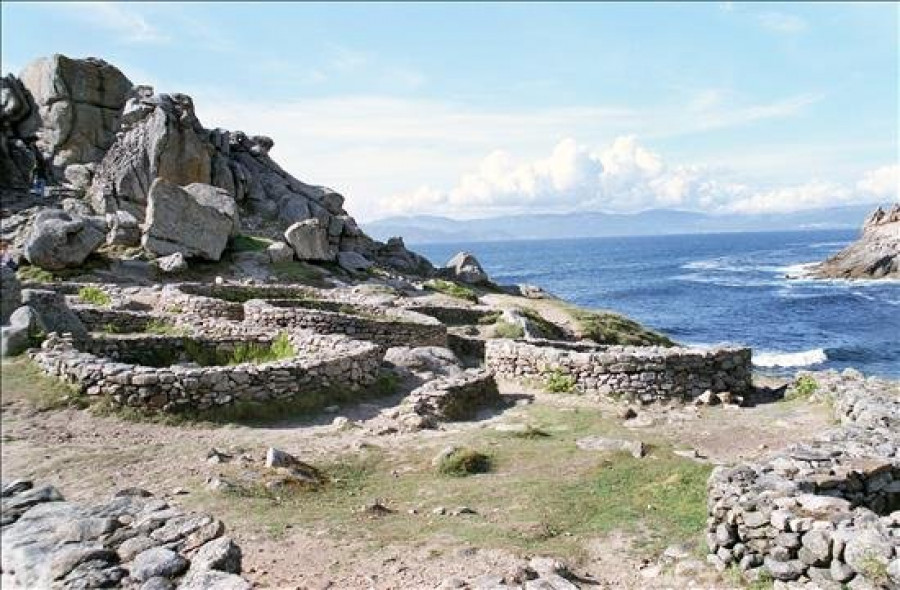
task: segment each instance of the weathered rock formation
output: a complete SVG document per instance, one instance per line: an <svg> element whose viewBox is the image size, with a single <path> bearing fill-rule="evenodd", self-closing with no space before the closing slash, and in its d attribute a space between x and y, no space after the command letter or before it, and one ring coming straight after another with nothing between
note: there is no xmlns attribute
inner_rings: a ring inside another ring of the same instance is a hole
<svg viewBox="0 0 900 590"><path fill-rule="evenodd" d="M223 536L225 525L211 516L182 512L144 490L127 488L105 503L86 505L66 501L53 486L34 487L30 481L17 480L2 484L2 587L11 589L146 588L177 588L188 590L249 590L250 584L239 575L242 568L242 551L230 538Z"/></svg>
<svg viewBox="0 0 900 590"><path fill-rule="evenodd" d="M900 278L900 204L894 204L888 211L878 208L864 223L861 237L855 242L813 269L812 275L822 278Z"/></svg>
<svg viewBox="0 0 900 590"><path fill-rule="evenodd" d="M199 248L180 239L186 235L179 228L175 241L159 234L161 221L148 214L160 211L151 207L153 185L159 180L196 195L198 186L206 184L205 194L225 194L232 204L214 207L235 221L231 235L240 227L247 233L280 240L291 227L289 242L301 260L333 261L343 252L344 266L362 270L370 260L411 273L430 275L434 269L427 260L408 251L399 238L382 245L365 235L344 208L344 197L330 189L298 181L268 156L275 142L267 137L204 127L196 116L192 99L185 94L156 94L150 86L135 86L116 68L97 58L73 59L56 55L33 62L17 77L9 74L1 80L3 118L0 124L0 189L5 195L5 205L17 200L25 204L14 208L20 210L33 203L26 190L35 178L45 178L51 185L50 202L38 202L40 206L55 205L54 196L61 192L75 195L89 202L94 212L107 217L114 232L106 239L110 244L135 245L136 224L142 224L144 248L152 254L163 255L174 253L219 260L221 232L216 232L216 246ZM35 209L4 226L4 240L19 248L23 239L17 237L35 216ZM194 232L206 233L207 224Z"/></svg>
<svg viewBox="0 0 900 590"><path fill-rule="evenodd" d="M91 253L106 240L106 224L102 218L84 217L73 215L62 210L48 209L40 212L33 219L28 237L25 243L24 256L32 264L51 270L59 270L64 268L80 266Z"/></svg>
<svg viewBox="0 0 900 590"><path fill-rule="evenodd" d="M441 270L441 274L446 277L470 284L481 284L489 282L489 277L473 254L466 252L457 252L445 265Z"/></svg>

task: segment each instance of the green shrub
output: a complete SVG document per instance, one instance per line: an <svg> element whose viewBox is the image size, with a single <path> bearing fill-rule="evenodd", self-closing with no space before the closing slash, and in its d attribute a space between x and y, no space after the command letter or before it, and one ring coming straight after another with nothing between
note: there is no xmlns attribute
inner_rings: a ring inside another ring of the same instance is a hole
<svg viewBox="0 0 900 590"><path fill-rule="evenodd" d="M79 289L78 296L82 302L99 306L109 306L112 300L110 296L100 288L91 286L86 286Z"/></svg>
<svg viewBox="0 0 900 590"><path fill-rule="evenodd" d="M813 377L809 375L802 375L794 382L792 390L794 394L790 397L801 398L807 398L817 391L819 389L819 385Z"/></svg>
<svg viewBox="0 0 900 590"><path fill-rule="evenodd" d="M477 303L478 299L477 293L471 288L451 281L440 279L431 279L422 285L427 289L442 293L453 297Z"/></svg>
<svg viewBox="0 0 900 590"><path fill-rule="evenodd" d="M463 448L459 448L442 457L438 465L438 471L442 474L455 477L463 477L478 473L485 473L490 471L491 465L490 457L473 449Z"/></svg>
<svg viewBox="0 0 900 590"><path fill-rule="evenodd" d="M563 373L558 368L545 374L545 387L548 392L555 393L570 393L575 390L576 382L575 378L571 375Z"/></svg>
<svg viewBox="0 0 900 590"><path fill-rule="evenodd" d="M295 351L286 333L282 332L268 346L258 343L242 343L237 345L225 364L233 365L245 363L254 363L259 364L281 360L295 356Z"/></svg>
<svg viewBox="0 0 900 590"><path fill-rule="evenodd" d="M674 342L666 336L648 329L633 320L611 312L587 310L572 306L567 306L568 311L578 325L580 336L594 341L600 344L632 345L639 346L649 345L674 346Z"/></svg>
<svg viewBox="0 0 900 590"><path fill-rule="evenodd" d="M517 339L524 337L524 330L522 326L501 320L499 320L494 325L494 337L499 338Z"/></svg>

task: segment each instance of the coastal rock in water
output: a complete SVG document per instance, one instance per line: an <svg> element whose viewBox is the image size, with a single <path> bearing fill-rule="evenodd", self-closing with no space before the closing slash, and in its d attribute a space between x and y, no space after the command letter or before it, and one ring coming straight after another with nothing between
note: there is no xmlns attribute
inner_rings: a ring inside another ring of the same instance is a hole
<svg viewBox="0 0 900 590"><path fill-rule="evenodd" d="M284 235L285 239L292 247L298 259L313 261L331 261L335 259L335 252L329 243L327 229L318 218L298 222L292 225L286 230Z"/></svg>
<svg viewBox="0 0 900 590"><path fill-rule="evenodd" d="M0 324L6 324L12 314L21 304L21 285L14 270L5 265L0 265Z"/></svg>
<svg viewBox="0 0 900 590"><path fill-rule="evenodd" d="M888 211L878 208L865 222L861 237L851 245L813 269L812 275L822 278L900 278L900 203L893 205Z"/></svg>
<svg viewBox="0 0 900 590"><path fill-rule="evenodd" d="M106 235L105 221L98 218L77 216L58 209L48 209L37 214L33 220L30 232L24 247L25 258L32 264L48 270L56 270L80 266L89 255L104 242Z"/></svg>
<svg viewBox="0 0 900 590"><path fill-rule="evenodd" d="M160 256L165 256L179 252L188 257L192 256L217 261L226 247L229 236L233 233L238 222L235 202L226 191L205 184L193 184L180 188L159 177L150 188L145 227L142 244L145 249Z"/></svg>
<svg viewBox="0 0 900 590"><path fill-rule="evenodd" d="M472 253L464 252L459 252L448 261L441 270L441 274L448 278L471 284L480 284L488 282L489 278L479 262Z"/></svg>
<svg viewBox="0 0 900 590"><path fill-rule="evenodd" d="M36 116L31 123L36 128L22 130L24 135L36 134L36 146L45 159L51 163L55 178L65 180L64 170L68 165L98 162L113 142L118 129L121 112L133 85L121 71L102 60L94 58L74 59L56 54L30 63L19 76L23 85L28 91L36 107Z"/></svg>

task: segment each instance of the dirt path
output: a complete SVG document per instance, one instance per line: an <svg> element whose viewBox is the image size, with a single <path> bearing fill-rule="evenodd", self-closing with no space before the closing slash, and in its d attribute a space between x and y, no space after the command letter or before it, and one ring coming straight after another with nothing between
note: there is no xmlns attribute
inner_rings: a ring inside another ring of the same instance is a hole
<svg viewBox="0 0 900 590"><path fill-rule="evenodd" d="M616 417L622 407L587 397L526 392L534 399L475 421L450 425L445 430L378 436L367 430L366 421L397 400L351 406L312 420L259 427L237 426L166 426L97 416L86 410L67 409L35 412L23 396L5 389L2 410L2 477L27 477L56 485L69 499L91 501L106 497L122 487L140 486L189 508L207 510L223 519L244 551L245 572L260 588L436 588L451 579L472 580L485 575L506 575L523 566L525 558L546 548L539 539L530 551L507 545L490 527L509 525L503 509L478 515L483 525L459 525L464 516L434 516L431 506L463 497L477 503L481 493L486 499L498 490L476 487L474 496L453 496L456 482L438 483L426 490L404 479L420 462L449 444L491 444L494 428L501 423L522 424L548 415L563 425L569 412L592 412L591 429L611 427L623 435L695 450L712 461L727 462L780 447L828 426L825 410L802 403L775 403L740 409L640 408L638 426L627 429ZM280 447L314 464L342 456L361 456L364 448L379 448L391 470L377 489L388 496L397 513L381 524L357 510L374 499L366 496L351 498L330 512L319 504L308 508L327 517L310 517L303 503L276 507L280 521L265 513L266 503L225 500L207 489L206 481L222 472L222 466L207 463L207 452L213 447L260 463L268 446ZM671 570L648 567L645 554L633 547L641 531L622 531L576 539L584 553L572 563L585 588L730 587L708 569L675 577ZM359 423L357 428L338 428L330 424L337 415ZM546 469L546 477L552 484L557 467L522 464L522 469ZM516 477L518 466L504 466L496 477ZM521 388L506 386L504 393L523 395Z"/></svg>

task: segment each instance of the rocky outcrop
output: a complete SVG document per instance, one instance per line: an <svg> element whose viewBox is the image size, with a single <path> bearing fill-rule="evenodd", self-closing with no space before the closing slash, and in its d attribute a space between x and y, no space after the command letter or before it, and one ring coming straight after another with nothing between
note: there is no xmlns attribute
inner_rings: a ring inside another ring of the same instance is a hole
<svg viewBox="0 0 900 590"><path fill-rule="evenodd" d="M444 266L441 270L441 275L451 279L474 285L481 284L489 282L489 278L479 262L472 253L464 252L457 252Z"/></svg>
<svg viewBox="0 0 900 590"><path fill-rule="evenodd" d="M900 204L894 204L887 212L879 207L864 223L862 234L858 240L840 252L813 269L812 275L821 278L864 278L868 279L889 278L900 278Z"/></svg>
<svg viewBox="0 0 900 590"><path fill-rule="evenodd" d="M15 272L9 267L5 265L0 265L0 324L6 324L12 314L21 304L21 286Z"/></svg>
<svg viewBox="0 0 900 590"><path fill-rule="evenodd" d="M31 309L35 314L38 327L46 334L53 332L61 334L70 333L74 338L82 340L88 338L88 332L78 317L67 305L64 296L54 291L34 289L23 289L22 294L23 304Z"/></svg>
<svg viewBox="0 0 900 590"><path fill-rule="evenodd" d="M295 223L286 230L284 236L287 243L291 245L298 259L308 261L331 261L335 259L336 253L330 245L327 230L319 219L314 218Z"/></svg>
<svg viewBox="0 0 900 590"><path fill-rule="evenodd" d="M75 215L56 209L47 209L37 214L32 221L30 233L24 245L24 256L32 264L48 270L56 270L80 266L90 254L106 240L106 224L102 218L86 217Z"/></svg>
<svg viewBox="0 0 900 590"><path fill-rule="evenodd" d="M144 231L141 242L146 250L159 256L166 256L176 253L215 261L219 259L227 244L228 238L235 233L238 222L236 204L227 192L209 185L196 183L181 187L172 184L162 178L157 178L150 189Z"/></svg>
<svg viewBox="0 0 900 590"><path fill-rule="evenodd" d="M91 505L67 502L53 486L34 487L30 481L18 480L3 484L2 515L3 529L1 534L3 587L11 590L31 588L59 589L102 588L174 588L179 581L179 587L215 590L249 590L250 584L240 576L242 557L240 548L224 534L224 524L208 515L184 512L140 489L124 489L107 502Z"/></svg>

